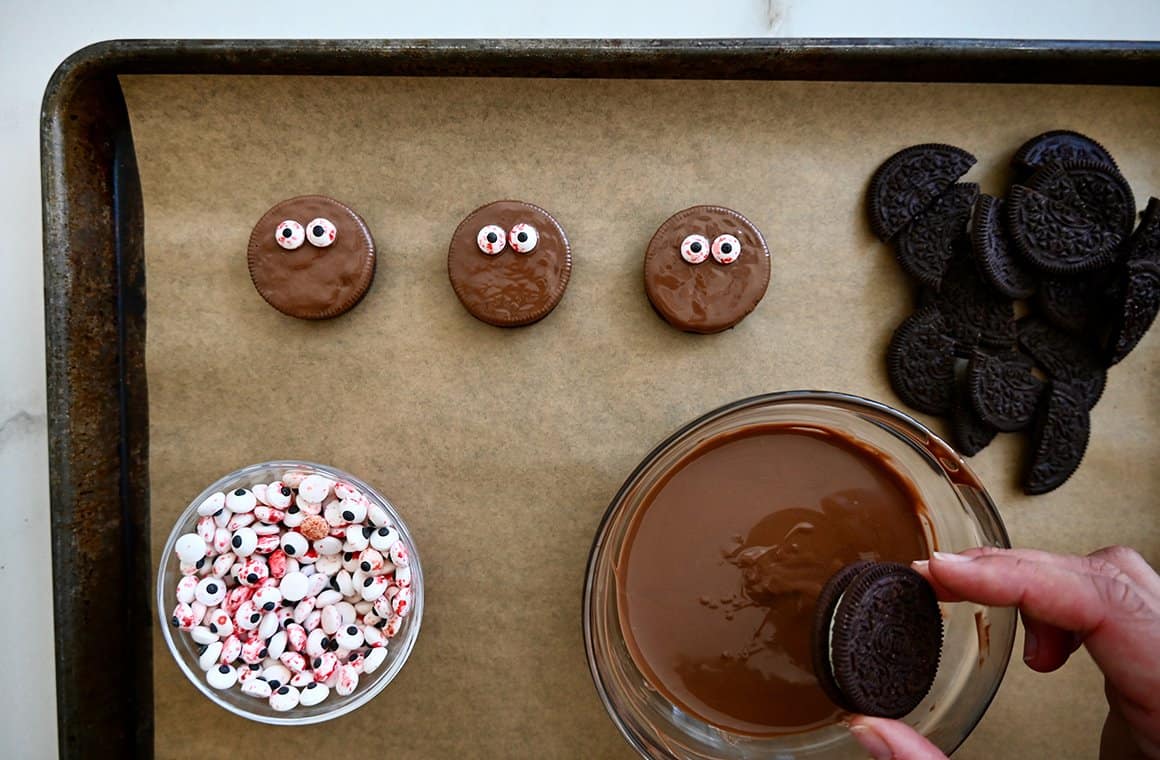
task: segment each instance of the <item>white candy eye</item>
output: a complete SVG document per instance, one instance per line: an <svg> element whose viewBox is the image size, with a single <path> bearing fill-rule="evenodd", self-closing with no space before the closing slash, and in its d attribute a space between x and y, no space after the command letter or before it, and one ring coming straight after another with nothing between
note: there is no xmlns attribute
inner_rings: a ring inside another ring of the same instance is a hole
<svg viewBox="0 0 1160 760"><path fill-rule="evenodd" d="M683 259L690 264L700 264L708 258L710 251L710 245L708 240L705 236L698 234L690 234L681 242L680 252Z"/></svg>
<svg viewBox="0 0 1160 760"><path fill-rule="evenodd" d="M313 246L321 248L330 246L336 239L336 229L334 225L329 219L319 217L312 220L306 225L306 236L308 240Z"/></svg>
<svg viewBox="0 0 1160 760"><path fill-rule="evenodd" d="M293 220L284 220L277 226L275 235L278 245L284 249L289 250L294 250L301 247L305 239L305 232L301 224Z"/></svg>
<svg viewBox="0 0 1160 760"><path fill-rule="evenodd" d="M737 238L728 234L723 234L716 237L713 242L711 248L712 255L716 261L722 264L730 264L737 260L741 252L741 245Z"/></svg>
<svg viewBox="0 0 1160 760"><path fill-rule="evenodd" d="M524 223L519 223L511 228L509 235L509 241L514 250L523 254L529 254L534 250L538 242L538 233L535 228L528 224Z"/></svg>
<svg viewBox="0 0 1160 760"><path fill-rule="evenodd" d="M492 224L482 227L477 235L477 245L483 253L490 255L496 255L504 250L506 243L506 233L500 226Z"/></svg>

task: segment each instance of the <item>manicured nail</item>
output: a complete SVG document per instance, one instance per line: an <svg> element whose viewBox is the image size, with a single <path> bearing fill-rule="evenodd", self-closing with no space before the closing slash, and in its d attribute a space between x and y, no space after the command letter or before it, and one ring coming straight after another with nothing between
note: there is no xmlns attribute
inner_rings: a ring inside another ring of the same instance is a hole
<svg viewBox="0 0 1160 760"><path fill-rule="evenodd" d="M927 569L929 562L928 560L915 560L917 561L912 561L911 566L914 570L921 572Z"/></svg>
<svg viewBox="0 0 1160 760"><path fill-rule="evenodd" d="M1025 643L1023 655L1024 662L1028 663L1034 659L1037 653L1038 647L1037 637L1031 630L1025 629Z"/></svg>
<svg viewBox="0 0 1160 760"><path fill-rule="evenodd" d="M893 754L888 746L879 735L867 726L856 724L850 727L851 734L875 760L892 760Z"/></svg>
<svg viewBox="0 0 1160 760"><path fill-rule="evenodd" d="M972 561L971 557L961 555L952 553L947 553L935 551L933 554L933 558L943 562L963 563Z"/></svg>

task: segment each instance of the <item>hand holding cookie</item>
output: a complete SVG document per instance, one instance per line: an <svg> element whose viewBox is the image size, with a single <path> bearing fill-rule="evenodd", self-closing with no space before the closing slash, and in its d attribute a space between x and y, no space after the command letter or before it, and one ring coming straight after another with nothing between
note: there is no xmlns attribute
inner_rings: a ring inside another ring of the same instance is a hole
<svg viewBox="0 0 1160 760"><path fill-rule="evenodd" d="M936 553L931 561L916 563L914 568L929 579L943 602L968 600L992 606L1019 606L1026 632L1024 660L1034 671L1049 672L1060 668L1080 645L1084 645L1104 675L1109 712L1101 740L1101 758L1160 758L1160 577L1138 553L1125 547L1109 547L1083 557L1032 550L973 549L960 555ZM937 748L902 722L857 716L850 728L872 757L902 760L933 760L945 758Z"/></svg>

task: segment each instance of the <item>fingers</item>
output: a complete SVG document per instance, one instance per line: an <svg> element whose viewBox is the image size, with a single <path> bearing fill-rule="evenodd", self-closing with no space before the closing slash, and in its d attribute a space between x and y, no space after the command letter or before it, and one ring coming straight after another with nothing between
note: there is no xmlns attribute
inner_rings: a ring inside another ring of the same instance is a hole
<svg viewBox="0 0 1160 760"><path fill-rule="evenodd" d="M1085 560L1093 571L1114 577L1120 573L1135 582L1140 590L1156 599L1160 599L1160 576L1138 552L1126 546L1110 546L1098 550L1081 559Z"/></svg>
<svg viewBox="0 0 1160 760"><path fill-rule="evenodd" d="M910 727L898 721L862 716L857 716L851 720L851 731L853 736L875 760L947 760L946 756L933 744Z"/></svg>
<svg viewBox="0 0 1160 760"><path fill-rule="evenodd" d="M1081 644L1081 640L1071 632L1043 622L1023 612L1022 616L1025 632L1025 638L1023 659L1028 666L1039 672L1051 672L1061 667Z"/></svg>

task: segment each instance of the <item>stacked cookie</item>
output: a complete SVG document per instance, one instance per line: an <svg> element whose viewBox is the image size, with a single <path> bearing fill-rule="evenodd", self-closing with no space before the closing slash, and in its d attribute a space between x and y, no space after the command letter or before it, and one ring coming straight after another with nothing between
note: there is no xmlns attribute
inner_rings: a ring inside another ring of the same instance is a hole
<svg viewBox="0 0 1160 760"><path fill-rule="evenodd" d="M1108 368L1122 360L1146 333L1160 308L1160 201L1152 197L1135 231L1136 207L1133 193L1107 149L1080 133L1059 130L1033 137L1017 150L1013 159L1014 179L1004 198L981 194L976 184L958 182L977 161L969 152L949 145L927 144L909 147L890 157L871 178L868 200L870 223L876 235L893 244L900 266L919 286L918 308L896 329L886 355L890 382L903 401L919 411L949 418L955 447L968 456L980 451L1000 432L1029 431L1030 451L1023 478L1024 492L1037 495L1061 486L1080 465L1090 433L1089 413L1101 396Z"/></svg>

